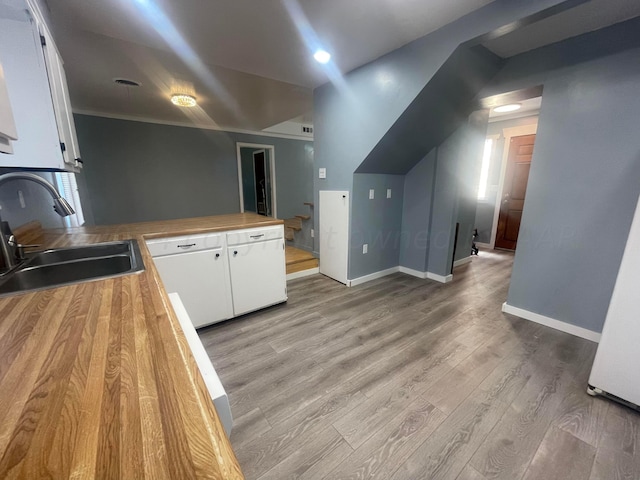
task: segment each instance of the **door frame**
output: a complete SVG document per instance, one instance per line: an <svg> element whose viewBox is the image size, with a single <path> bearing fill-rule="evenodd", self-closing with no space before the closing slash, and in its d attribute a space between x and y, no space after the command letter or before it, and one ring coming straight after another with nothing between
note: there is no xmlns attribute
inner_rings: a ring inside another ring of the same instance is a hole
<svg viewBox="0 0 640 480"><path fill-rule="evenodd" d="M270 163L269 174L271 177L271 196L272 218L277 218L276 187L275 149L274 145L261 144L241 142L236 142L237 167L239 191L240 212L244 214L245 210L243 194L242 175L241 148L254 148L256 151L261 149L270 151ZM253 173L255 182L255 170Z"/></svg>
<svg viewBox="0 0 640 480"><path fill-rule="evenodd" d="M501 165L500 177L494 210L494 214L493 218L491 236L489 247L491 250L495 249L495 245L500 209L502 202L503 192L506 174L507 165L511 138L521 136L536 134L538 126L538 119L536 122L532 124L515 127L504 128L502 134L504 138L504 144Z"/></svg>

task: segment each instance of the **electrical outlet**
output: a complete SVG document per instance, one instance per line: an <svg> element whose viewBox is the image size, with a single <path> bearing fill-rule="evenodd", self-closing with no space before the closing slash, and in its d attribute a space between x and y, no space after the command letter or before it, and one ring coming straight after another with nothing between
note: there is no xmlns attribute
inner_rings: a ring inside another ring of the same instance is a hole
<svg viewBox="0 0 640 480"><path fill-rule="evenodd" d="M374 189L370 189L369 192L369 199L374 199L375 195L375 191Z"/></svg>
<svg viewBox="0 0 640 480"><path fill-rule="evenodd" d="M322 179L326 179L326 168L319 168L319 178Z"/></svg>
<svg viewBox="0 0 640 480"><path fill-rule="evenodd" d="M311 229L310 232L311 237L314 238L315 236L314 229Z"/></svg>
<svg viewBox="0 0 640 480"><path fill-rule="evenodd" d="M386 198L389 199L391 198L391 189L389 189L391 188L387 189Z"/></svg>
<svg viewBox="0 0 640 480"><path fill-rule="evenodd" d="M368 244L363 244L363 254L367 254L368 252Z"/></svg>

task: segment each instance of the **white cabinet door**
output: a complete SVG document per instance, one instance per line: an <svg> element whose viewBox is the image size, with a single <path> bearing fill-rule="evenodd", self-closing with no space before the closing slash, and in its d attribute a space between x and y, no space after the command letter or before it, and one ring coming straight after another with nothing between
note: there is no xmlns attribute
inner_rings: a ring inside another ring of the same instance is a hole
<svg viewBox="0 0 640 480"><path fill-rule="evenodd" d="M0 62L0 153L5 153L9 154L13 153L11 142L17 140L17 134L13 117L13 113L6 86L6 82L3 68Z"/></svg>
<svg viewBox="0 0 640 480"><path fill-rule="evenodd" d="M76 163L79 154L68 91L60 57L41 15L35 4L25 0L0 0L0 62L3 66L7 92L12 108L18 140L13 143L13 155L0 155L0 166L78 171L80 164Z"/></svg>
<svg viewBox="0 0 640 480"><path fill-rule="evenodd" d="M286 301L287 297L286 288L285 258L284 239L276 239L245 245L229 246L228 250L234 312L238 315Z"/></svg>
<svg viewBox="0 0 640 480"><path fill-rule="evenodd" d="M52 39L47 29L41 24L40 29L49 84L51 92L58 133L60 139L63 158L69 169L74 169L79 170L82 166L74 121L71 106L67 83L62 60Z"/></svg>
<svg viewBox="0 0 640 480"><path fill-rule="evenodd" d="M197 328L227 319L233 316L224 248L213 249L153 258L167 292L177 292L189 314L195 328Z"/></svg>
<svg viewBox="0 0 640 480"><path fill-rule="evenodd" d="M26 2L15 2L10 5L0 2L3 8L0 12L0 61L3 66L7 90L13 111L18 140L13 143L13 155L0 155L0 166L59 169L64 169L64 163L56 123L42 46L36 20L30 15Z"/></svg>

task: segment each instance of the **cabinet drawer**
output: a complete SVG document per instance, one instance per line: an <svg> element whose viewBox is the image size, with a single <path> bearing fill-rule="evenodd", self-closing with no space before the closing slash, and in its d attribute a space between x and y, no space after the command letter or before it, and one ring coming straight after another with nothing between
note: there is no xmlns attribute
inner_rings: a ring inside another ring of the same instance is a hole
<svg viewBox="0 0 640 480"><path fill-rule="evenodd" d="M183 252L193 252L202 250L222 248L224 244L224 239L223 234L198 234L149 240L146 242L152 257L156 257L168 255L172 255Z"/></svg>
<svg viewBox="0 0 640 480"><path fill-rule="evenodd" d="M232 246L242 244L247 244L283 238L284 234L283 226L274 226L272 227L258 228L232 231L227 233L227 245Z"/></svg>

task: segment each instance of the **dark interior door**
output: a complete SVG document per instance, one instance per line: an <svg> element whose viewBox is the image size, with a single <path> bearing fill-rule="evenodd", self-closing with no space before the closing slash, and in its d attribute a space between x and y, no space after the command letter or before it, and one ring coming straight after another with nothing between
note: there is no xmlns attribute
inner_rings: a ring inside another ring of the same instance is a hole
<svg viewBox="0 0 640 480"><path fill-rule="evenodd" d="M259 215L268 215L267 202L267 192L266 171L265 152L261 151L253 154L254 163L256 210Z"/></svg>
<svg viewBox="0 0 640 480"><path fill-rule="evenodd" d="M515 250L517 242L529 175L531 161L535 140L535 135L511 137L509 150L497 229L495 247L504 249Z"/></svg>

